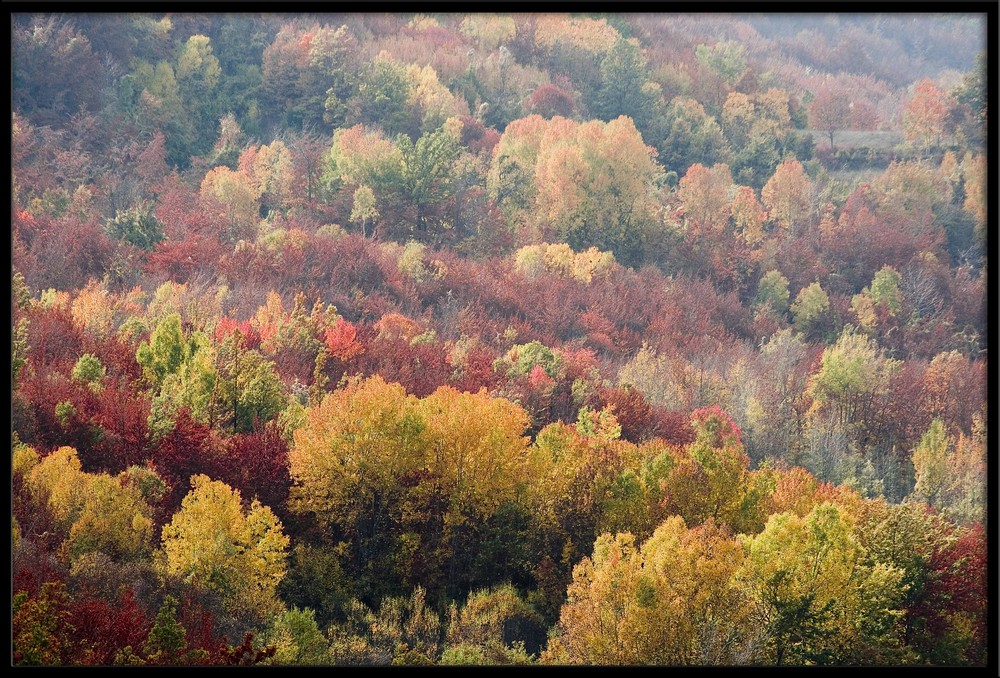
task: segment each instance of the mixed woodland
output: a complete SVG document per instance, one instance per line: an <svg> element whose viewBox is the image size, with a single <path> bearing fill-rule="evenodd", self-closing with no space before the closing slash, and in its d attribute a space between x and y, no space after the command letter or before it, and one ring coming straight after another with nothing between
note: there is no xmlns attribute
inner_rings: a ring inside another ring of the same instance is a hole
<svg viewBox="0 0 1000 678"><path fill-rule="evenodd" d="M25 665L376 664L984 664L988 659L986 592L986 61L984 23L977 15L359 14L96 14L12 14L12 663Z"/></svg>

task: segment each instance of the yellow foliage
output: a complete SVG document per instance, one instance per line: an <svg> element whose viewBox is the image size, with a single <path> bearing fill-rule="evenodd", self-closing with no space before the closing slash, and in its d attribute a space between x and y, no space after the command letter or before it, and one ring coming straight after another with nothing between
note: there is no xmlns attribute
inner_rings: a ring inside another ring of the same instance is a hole
<svg viewBox="0 0 1000 678"><path fill-rule="evenodd" d="M260 620L279 611L282 607L275 590L286 572L285 557L289 541L282 531L282 525L269 508L254 500L247 511L242 508L240 492L219 481L214 481L202 474L191 477L192 490L183 500L181 508L163 529L162 536L166 573L181 577L187 582L219 591L230 611L251 614Z"/></svg>
<svg viewBox="0 0 1000 678"><path fill-rule="evenodd" d="M535 36L536 43L539 47L551 49L561 45L569 45L594 54L600 54L609 51L620 36L619 32L603 19L579 18L570 18L564 15L541 15L537 17Z"/></svg>
<svg viewBox="0 0 1000 678"><path fill-rule="evenodd" d="M68 535L61 548L63 553L71 562L87 552L102 551L117 559L133 559L147 555L152 534L152 509L142 496L138 488L123 484L120 479L104 474L91 474L83 472L75 450L69 447L62 447L46 456L27 473L27 487L36 500L44 503L61 529ZM31 459L31 448L25 448L17 462L23 468Z"/></svg>
<svg viewBox="0 0 1000 678"><path fill-rule="evenodd" d="M108 292L103 285L92 279L77 295L71 306L71 311L74 322L86 331L100 338L106 338L114 328L115 300Z"/></svg>
<svg viewBox="0 0 1000 678"><path fill-rule="evenodd" d="M595 277L602 277L608 274L613 267L615 260L613 253L601 251L593 247L579 253L574 253L570 246L564 243L549 244L542 243L535 245L528 245L521 248L514 255L515 270L527 277L534 277L544 271L564 277L570 277L589 285Z"/></svg>

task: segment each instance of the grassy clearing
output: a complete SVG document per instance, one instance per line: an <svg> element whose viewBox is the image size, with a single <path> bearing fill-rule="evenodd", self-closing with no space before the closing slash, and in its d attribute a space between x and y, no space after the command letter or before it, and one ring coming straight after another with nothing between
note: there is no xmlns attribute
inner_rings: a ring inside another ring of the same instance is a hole
<svg viewBox="0 0 1000 678"><path fill-rule="evenodd" d="M904 138L901 132L893 131L844 130L834 132L834 144L837 149L848 148L868 148L880 150L891 150L904 143ZM829 149L829 136L826 131L818 130L803 130L812 135L817 148Z"/></svg>

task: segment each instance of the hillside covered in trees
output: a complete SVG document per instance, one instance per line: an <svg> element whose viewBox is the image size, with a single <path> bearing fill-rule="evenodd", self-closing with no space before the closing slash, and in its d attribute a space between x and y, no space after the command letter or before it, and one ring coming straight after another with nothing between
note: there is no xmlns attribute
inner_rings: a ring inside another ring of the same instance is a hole
<svg viewBox="0 0 1000 678"><path fill-rule="evenodd" d="M986 15L146 14L12 14L12 663L25 665L418 664L984 665L987 661L986 428Z"/></svg>

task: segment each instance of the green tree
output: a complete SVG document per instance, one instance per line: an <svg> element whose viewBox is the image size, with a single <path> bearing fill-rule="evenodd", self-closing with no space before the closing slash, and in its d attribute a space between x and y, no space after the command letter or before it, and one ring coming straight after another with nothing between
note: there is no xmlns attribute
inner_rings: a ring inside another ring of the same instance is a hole
<svg viewBox="0 0 1000 678"><path fill-rule="evenodd" d="M106 223L106 230L110 236L125 243L144 250L149 251L165 237L163 232L162 225L153 213L152 205L148 203L142 203L118 212Z"/></svg>
<svg viewBox="0 0 1000 678"><path fill-rule="evenodd" d="M804 335L811 338L823 337L830 329L830 306L829 297L817 281L801 289L791 307L795 328Z"/></svg>
<svg viewBox="0 0 1000 678"><path fill-rule="evenodd" d="M193 126L194 136L192 150L195 154L205 153L211 148L214 141L219 117L223 111L219 110L219 98L215 95L221 74L220 62L214 55L209 37L202 35L192 35L181 47L177 58L176 77L179 93L183 100Z"/></svg>
<svg viewBox="0 0 1000 678"><path fill-rule="evenodd" d="M804 518L791 513L773 514L761 534L741 538L746 556L737 578L743 581L754 600L752 621L766 632L766 650L761 659L778 665L827 663L841 660L852 651L851 643L858 641L858 626L870 623L878 626L880 621L898 618L898 606L901 601L903 571L880 563L866 567L863 560L864 550L853 532L853 520L837 505L826 502L814 507Z"/></svg>
<svg viewBox="0 0 1000 678"><path fill-rule="evenodd" d="M357 107L357 122L380 125L389 137L407 131L409 124L410 112L407 105L410 93L410 83L404 66L398 63L386 53L380 53L359 82L357 98L353 101ZM339 107L339 98L332 101L328 98L328 104L336 114Z"/></svg>
<svg viewBox="0 0 1000 678"><path fill-rule="evenodd" d="M182 331L180 314L171 312L161 320L151 334L148 342L143 341L137 350L136 359L148 380L155 385L160 385L167 375L178 372L182 364L192 356L195 348Z"/></svg>
<svg viewBox="0 0 1000 678"><path fill-rule="evenodd" d="M256 350L247 350L241 334L235 331L225 339L216 351L215 370L216 379L214 385L217 390L213 394L213 401L219 409L219 419L229 425L234 432L245 433L277 416L286 406L282 383L273 363Z"/></svg>
<svg viewBox="0 0 1000 678"><path fill-rule="evenodd" d="M12 657L14 665L43 666L65 665L71 661L73 648L71 638L76 629L71 625L69 608L71 600L62 582L44 582L36 596L31 596L25 591L20 591L12 597Z"/></svg>
<svg viewBox="0 0 1000 678"><path fill-rule="evenodd" d="M437 232L448 225L437 210L455 194L453 165L459 154L458 140L447 128L443 127L435 131L421 136L415 143L406 135L396 136L395 143L402 156L402 175L404 194L415 211L415 228L418 233Z"/></svg>
<svg viewBox="0 0 1000 678"><path fill-rule="evenodd" d="M954 441L947 434L944 424L941 419L935 418L913 451L912 459L916 474L916 483L913 494L938 509L942 509L947 488L947 481L949 449L953 447Z"/></svg>
<svg viewBox="0 0 1000 678"><path fill-rule="evenodd" d="M698 62L703 66L711 70L730 87L734 86L742 77L746 70L746 64L743 45L734 41L721 41L711 46L700 44L695 47L695 55Z"/></svg>
<svg viewBox="0 0 1000 678"><path fill-rule="evenodd" d="M329 647L329 643L317 625L314 611L308 608L302 609L292 607L274 619L263 635L262 640L265 645L273 645L277 650L267 663L277 665L327 665L332 663Z"/></svg>
<svg viewBox="0 0 1000 678"><path fill-rule="evenodd" d="M182 663L185 658L184 652L187 647L186 630L177 619L177 601L173 596L167 595L158 610L146 641L144 649L148 657L148 662L152 664L167 664Z"/></svg>
<svg viewBox="0 0 1000 678"><path fill-rule="evenodd" d="M789 294L788 280L777 270L770 270L760 280L756 297L756 303L770 308L781 317L788 311Z"/></svg>
<svg viewBox="0 0 1000 678"><path fill-rule="evenodd" d="M358 90L358 73L357 42L347 27L343 25L335 29L330 26L321 27L312 37L309 50L309 66L303 74L303 89L307 92L306 101L309 110L321 112L323 122L336 128L344 124L349 112L349 101ZM311 118L304 116L306 122Z"/></svg>
<svg viewBox="0 0 1000 678"><path fill-rule="evenodd" d="M557 379L561 376L563 365L563 358L539 341L535 340L526 344L521 344L511 347L505 355L495 361L493 366L495 371L504 371L509 377L526 376L537 366L541 366L547 376L553 379Z"/></svg>
<svg viewBox="0 0 1000 678"><path fill-rule="evenodd" d="M648 126L657 106L661 100L658 91L647 82L647 62L636 39L619 38L600 62L600 83L591 106L591 112L597 117L605 121L610 121L620 116L629 116L638 130L648 132Z"/></svg>
<svg viewBox="0 0 1000 678"><path fill-rule="evenodd" d="M831 412L840 424L846 426L868 420L879 403L879 396L888 396L891 375L900 365L899 361L885 358L873 340L865 335L845 329L836 343L824 349L819 369L810 380L808 390L814 401L812 413Z"/></svg>
<svg viewBox="0 0 1000 678"><path fill-rule="evenodd" d="M891 266L883 266L875 275L872 281L870 289L870 295L875 303L882 304L893 314L898 313L901 309L901 300L900 287L903 278Z"/></svg>
<svg viewBox="0 0 1000 678"><path fill-rule="evenodd" d="M450 619L445 637L446 641L440 664L531 664L534 657L526 651L527 643L537 647L538 639L545 627L541 615L523 600L515 588L508 584L494 588L471 592L463 606L459 610L453 603L449 612Z"/></svg>
<svg viewBox="0 0 1000 678"><path fill-rule="evenodd" d="M106 370L97 357L88 353L81 356L74 366L71 375L74 380L93 385L99 386L105 375Z"/></svg>
<svg viewBox="0 0 1000 678"><path fill-rule="evenodd" d="M708 166L727 161L729 150L721 128L715 118L707 114L700 103L690 97L678 96L671 101L665 112L663 121L664 137L657 145L659 162L666 168L683 176L691 165L698 163Z"/></svg>
<svg viewBox="0 0 1000 678"><path fill-rule="evenodd" d="M351 221L361 224L363 237L367 237L366 227L369 221L374 222L379 216L374 193L370 187L362 185L355 190L353 197L352 211L350 217Z"/></svg>

